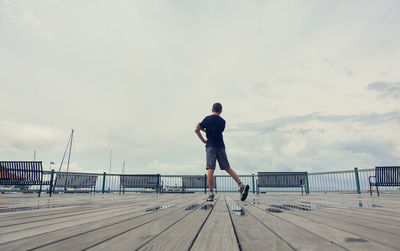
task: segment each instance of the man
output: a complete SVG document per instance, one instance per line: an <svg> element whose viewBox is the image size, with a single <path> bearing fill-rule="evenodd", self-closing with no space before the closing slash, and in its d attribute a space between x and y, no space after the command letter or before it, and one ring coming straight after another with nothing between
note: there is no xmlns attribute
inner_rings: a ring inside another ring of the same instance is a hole
<svg viewBox="0 0 400 251"><path fill-rule="evenodd" d="M212 115L205 117L201 123L197 124L195 131L198 136L202 142L206 144L206 168L208 172L207 178L209 187L209 195L206 201L213 201L215 196L213 191L214 183L214 177L213 177L216 165L216 161L218 160L218 163L221 170L225 170L237 183L239 187L240 195L241 200L244 201L247 197L249 189L249 185L244 185L239 178L235 171L231 168L226 155L225 146L222 133L224 132L226 122L220 115L222 111L222 105L219 103L215 103L212 108ZM206 133L206 139L203 138L201 131Z"/></svg>

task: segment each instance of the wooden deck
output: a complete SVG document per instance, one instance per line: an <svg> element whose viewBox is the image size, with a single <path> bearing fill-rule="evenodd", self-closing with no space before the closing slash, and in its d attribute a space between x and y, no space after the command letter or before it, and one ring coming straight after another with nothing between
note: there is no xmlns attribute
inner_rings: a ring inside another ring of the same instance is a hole
<svg viewBox="0 0 400 251"><path fill-rule="evenodd" d="M35 195L9 194L0 194L0 250L175 250L381 250L400 250L400 192L380 196L365 194L312 194L308 196L290 193L275 193L256 195L250 194L245 202L238 201L238 193L219 193L215 202L205 202L205 193L187 194L168 194L160 195L144 193L92 195L86 194L60 194L50 198L46 196L36 199Z"/></svg>

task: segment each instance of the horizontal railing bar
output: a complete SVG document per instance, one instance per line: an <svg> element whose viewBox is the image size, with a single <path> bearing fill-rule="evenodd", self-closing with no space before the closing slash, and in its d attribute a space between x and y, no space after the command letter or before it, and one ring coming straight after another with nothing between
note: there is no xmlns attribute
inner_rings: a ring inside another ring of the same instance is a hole
<svg viewBox="0 0 400 251"><path fill-rule="evenodd" d="M341 171L337 171L319 172L311 172L307 174L311 175L332 174L351 173L355 172L354 171L354 170L345 170ZM162 178L163 177L179 177L200 176L204 176L205 173L201 174L195 174L191 175L187 174L179 175L181 174L170 174L166 175L160 174ZM75 174L77 175L82 174L99 175L103 175L103 173L85 172L68 172L70 174ZM110 174L106 172L106 175L109 176L131 175L139 174L138 173L126 174L128 173L122 174L116 173L112 173ZM373 171L376 169L372 168L367 168L369 169L358 169L359 172L364 172ZM252 174L248 174L244 175L238 174L238 176L243 177L253 177L253 175ZM229 175L213 175L216 177L232 177ZM67 172L63 171L60 172L56 171L54 173L66 174ZM43 171L44 174L51 174L51 171ZM158 174L156 173L146 173L142 175L151 174ZM257 177L257 174L254 174L254 177Z"/></svg>
<svg viewBox="0 0 400 251"><path fill-rule="evenodd" d="M328 174L335 174L350 173L354 173L354 170L347 170L343 171L335 171L323 172L319 172L309 173L309 175L313 175Z"/></svg>

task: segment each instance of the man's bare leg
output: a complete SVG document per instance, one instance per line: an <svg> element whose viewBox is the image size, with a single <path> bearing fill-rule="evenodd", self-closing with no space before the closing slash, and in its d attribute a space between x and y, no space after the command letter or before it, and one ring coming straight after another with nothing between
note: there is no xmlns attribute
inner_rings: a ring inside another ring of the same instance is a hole
<svg viewBox="0 0 400 251"><path fill-rule="evenodd" d="M213 175L215 170L213 169L208 169L208 174L207 179L208 181L209 191L213 191L214 181Z"/></svg>
<svg viewBox="0 0 400 251"><path fill-rule="evenodd" d="M225 169L225 170L237 183L239 187L240 197L241 195L241 200L244 201L247 197L249 189L249 185L244 185L241 181L237 174L236 173L232 168L227 168L229 169Z"/></svg>
<svg viewBox="0 0 400 251"><path fill-rule="evenodd" d="M214 185L214 176L213 178L214 170L212 169L208 169L208 173L207 177L209 189L209 195L207 199L207 201L213 201L214 199L214 193L213 189Z"/></svg>
<svg viewBox="0 0 400 251"><path fill-rule="evenodd" d="M241 182L241 181L237 174L236 173L232 168L229 168L224 170L229 174L230 174L230 175L239 185Z"/></svg>

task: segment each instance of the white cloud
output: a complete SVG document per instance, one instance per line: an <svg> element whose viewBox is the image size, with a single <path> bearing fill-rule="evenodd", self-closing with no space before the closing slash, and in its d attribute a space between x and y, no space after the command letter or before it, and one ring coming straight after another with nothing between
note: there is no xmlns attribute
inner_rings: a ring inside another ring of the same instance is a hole
<svg viewBox="0 0 400 251"><path fill-rule="evenodd" d="M24 22L34 27L37 27L41 25L41 23L38 19L35 14L32 10L30 10L22 13L22 18Z"/></svg>
<svg viewBox="0 0 400 251"><path fill-rule="evenodd" d="M154 161L147 164L144 168L141 173L156 173L169 175L190 174L199 174L204 173L206 172L204 163L179 164L160 163L158 160L154 160Z"/></svg>
<svg viewBox="0 0 400 251"><path fill-rule="evenodd" d="M384 77L386 84L399 83L400 5L391 1L367 2L363 1L341 2L260 2L246 3L226 1L192 2L163 1L159 2L113 1L2 1L0 11L0 122L1 150L5 159L29 159L37 149L39 158L45 162L61 160L71 127L76 129L71 159L83 170L108 170L110 149L113 149L113 170L120 170L123 160L127 161L126 172L204 173L205 149L193 132L195 124L209 113L213 102L220 101L224 106L223 116L227 122L225 137L229 159L236 170L244 174L263 169L271 170L290 169L331 170L347 168L358 163L369 167L380 161L395 162L399 159L398 121L398 102L390 88L372 91L365 86ZM388 148L389 156L379 152L379 147ZM376 146L372 148L362 148L363 141Z"/></svg>

